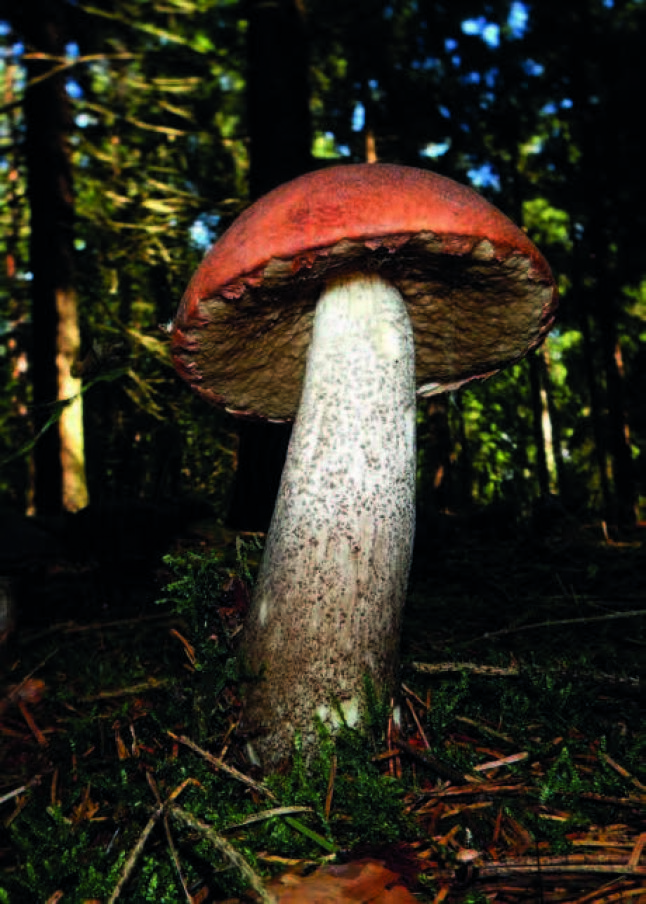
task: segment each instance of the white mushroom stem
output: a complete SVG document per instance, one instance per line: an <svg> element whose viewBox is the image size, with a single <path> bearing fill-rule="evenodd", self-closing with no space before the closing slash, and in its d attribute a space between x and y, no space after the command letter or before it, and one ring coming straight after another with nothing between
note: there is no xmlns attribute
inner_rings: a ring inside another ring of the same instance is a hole
<svg viewBox="0 0 646 904"><path fill-rule="evenodd" d="M411 324L402 297L394 287L374 275L343 278L329 285L317 305L302 394L243 644L248 662L263 678L251 687L245 705L243 724L251 733L251 746L263 765L275 764L290 756L295 732L300 731L306 750L315 744L315 713L332 728L339 723L339 708L348 725L360 724L366 711L366 675L379 695L394 693L397 672L401 614L406 593L414 531L415 455L415 415L414 348Z"/></svg>

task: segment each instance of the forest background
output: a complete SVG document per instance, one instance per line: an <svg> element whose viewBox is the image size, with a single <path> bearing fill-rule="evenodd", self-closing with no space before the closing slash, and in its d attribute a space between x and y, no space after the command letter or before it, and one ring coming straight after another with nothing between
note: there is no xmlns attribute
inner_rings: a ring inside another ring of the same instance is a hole
<svg viewBox="0 0 646 904"><path fill-rule="evenodd" d="M466 512L491 503L527 515L538 500L556 498L578 519L597 518L609 526L634 527L646 492L646 360L646 257L646 188L639 99L646 96L644 49L646 6L641 0L543 0L539 3L402 0L246 0L20 0L0 10L0 382L0 504L43 516L118 500L166 500L193 494L208 499L234 527L266 528L285 445L285 430L240 425L194 397L172 371L165 329L203 252L251 199L300 172L331 164L380 160L424 167L473 185L526 230L548 259L560 285L558 324L541 351L492 380L418 404L420 520L438 511Z"/></svg>

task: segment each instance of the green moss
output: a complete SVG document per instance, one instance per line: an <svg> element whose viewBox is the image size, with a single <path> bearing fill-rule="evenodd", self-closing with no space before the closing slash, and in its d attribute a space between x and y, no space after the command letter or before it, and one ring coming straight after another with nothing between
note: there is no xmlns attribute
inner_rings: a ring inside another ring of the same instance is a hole
<svg viewBox="0 0 646 904"><path fill-rule="evenodd" d="M22 748L2 754L5 773L11 767L14 787L41 773L41 785L31 788L26 804L0 830L0 849L11 852L11 860L0 881L0 904L44 901L60 890L69 902L109 898L146 824L162 800L188 780L176 803L222 836L260 876L273 870L258 852L316 862L336 851L339 857L420 838L449 869L458 869L454 848L439 840L453 830L456 844L485 851L491 837L492 821L498 811L524 827L537 851L562 854L570 849L572 832L627 819L625 809L613 809L612 801L634 793L634 785L607 760L607 755L640 778L646 743L642 732L630 730L636 711L630 695L611 698L592 673L597 666L584 645L566 659L560 641L546 655L540 644L525 654L515 675L478 675L467 670L431 677L407 669L404 683L419 696L415 708L430 748L426 749L403 705L403 735L416 741L417 759L401 752L401 778L391 778L378 755L385 751L389 708L367 684L369 710L363 734L342 726L334 739L320 723L318 755L306 763L297 738L291 767L252 789L170 736L187 737L215 756L228 744L227 763L249 773L232 731L239 716L239 689L244 673L236 656L235 636L243 620L252 550L238 544L238 550L189 553L167 558L168 582L159 611L166 617L83 635L60 635L24 652L22 675L51 656L42 672L48 692L36 714L40 727L51 726L39 766L21 766ZM513 791L496 795L493 807L444 814L431 838L415 815L416 802L446 781L460 785L486 758L522 752L527 756L505 767L502 774ZM207 886L213 899L241 896L248 881L198 832L171 820L171 832L191 894ZM186 898L170 855L162 821L157 822L119 898L126 904L145 901L183 902ZM461 644L483 634L465 596L466 623L455 617L452 623L435 619L433 631L443 632L454 657L508 667L512 648L490 642ZM414 613L404 645L426 641ZM263 816L278 807L309 807L309 812ZM459 904L478 901L478 893L465 888ZM431 659L432 646L423 654L418 651L407 659ZM331 808L325 807L333 774ZM448 652L440 647L435 658L445 660ZM552 808L560 818L545 818ZM261 819L244 825L251 814Z"/></svg>

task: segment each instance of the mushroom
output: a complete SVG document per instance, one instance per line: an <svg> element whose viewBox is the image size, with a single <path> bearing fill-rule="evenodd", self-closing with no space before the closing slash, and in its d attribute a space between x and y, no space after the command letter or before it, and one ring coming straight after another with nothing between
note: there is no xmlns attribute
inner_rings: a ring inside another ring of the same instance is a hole
<svg viewBox="0 0 646 904"><path fill-rule="evenodd" d="M247 692L243 716L253 755L268 769L289 758L296 732L307 752L316 748L316 717L333 730L342 722L352 726L364 723L370 690L386 700L395 694L401 619L413 545L415 497L415 396L446 392L476 378L483 378L516 361L542 341L553 323L557 292L548 264L525 234L475 191L428 171L390 164L357 164L320 169L277 188L249 207L211 248L187 287L172 329L172 352L177 370L199 395L237 415L296 421L241 647L260 679Z"/></svg>

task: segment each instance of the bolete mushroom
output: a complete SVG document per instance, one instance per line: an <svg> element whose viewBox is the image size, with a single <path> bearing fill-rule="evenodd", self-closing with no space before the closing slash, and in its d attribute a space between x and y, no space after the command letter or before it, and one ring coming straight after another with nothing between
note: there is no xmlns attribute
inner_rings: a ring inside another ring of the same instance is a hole
<svg viewBox="0 0 646 904"><path fill-rule="evenodd" d="M437 394L491 374L516 361L541 342L552 325L558 292L547 263L526 235L475 191L428 171L389 164L359 164L320 169L277 188L248 208L212 247L194 275L181 302L172 332L172 350L177 370L203 398L236 414L278 420L296 420L242 645L249 662L261 676L245 699L244 725L253 732L252 749L266 768L287 759L297 730L307 750L316 745L316 716L333 728L342 717L349 725L360 724L366 712L366 678L378 694L392 696L396 685L401 616L407 585L414 531L415 443L415 396Z"/></svg>

